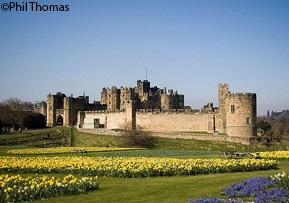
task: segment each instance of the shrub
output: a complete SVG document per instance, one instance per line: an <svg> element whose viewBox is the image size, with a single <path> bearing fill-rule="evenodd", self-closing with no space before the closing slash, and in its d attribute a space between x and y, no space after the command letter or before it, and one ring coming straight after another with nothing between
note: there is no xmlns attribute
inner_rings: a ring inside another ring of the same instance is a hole
<svg viewBox="0 0 289 203"><path fill-rule="evenodd" d="M24 127L35 129L38 128L44 128L46 125L45 118L42 114L36 113L27 113L23 115L22 122Z"/></svg>
<svg viewBox="0 0 289 203"><path fill-rule="evenodd" d="M123 135L123 139L122 144L127 147L136 147L149 148L153 148L155 145L155 141L154 137L147 133L148 132L142 131L124 131Z"/></svg>

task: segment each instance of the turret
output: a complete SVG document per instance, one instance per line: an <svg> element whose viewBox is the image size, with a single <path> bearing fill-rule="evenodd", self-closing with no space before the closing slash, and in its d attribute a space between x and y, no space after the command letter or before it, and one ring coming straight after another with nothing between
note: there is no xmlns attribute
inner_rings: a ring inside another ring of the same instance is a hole
<svg viewBox="0 0 289 203"><path fill-rule="evenodd" d="M228 95L228 96L225 103L226 113L226 132L229 136L246 138L256 136L256 94L254 93L240 93L232 94L232 93Z"/></svg>
<svg viewBox="0 0 289 203"><path fill-rule="evenodd" d="M147 80L143 80L145 81L138 80L137 83L137 92L140 97L144 96L147 92L148 94L150 90L150 82Z"/></svg>
<svg viewBox="0 0 289 203"><path fill-rule="evenodd" d="M229 91L229 85L225 83L226 84L218 84L218 98L219 110L221 117L220 130L218 130L222 133L226 133L226 112L225 103L228 96L230 92Z"/></svg>

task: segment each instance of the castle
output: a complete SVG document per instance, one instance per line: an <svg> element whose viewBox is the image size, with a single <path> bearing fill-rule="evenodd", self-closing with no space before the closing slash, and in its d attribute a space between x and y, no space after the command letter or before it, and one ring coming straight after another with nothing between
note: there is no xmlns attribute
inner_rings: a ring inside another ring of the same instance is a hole
<svg viewBox="0 0 289 203"><path fill-rule="evenodd" d="M163 110L180 109L184 109L184 95L181 95L171 89L167 90L167 88L161 89L156 86L150 88L150 82L146 80L143 81L139 80L137 82L137 87L133 88L129 87L122 87L119 89L114 86L111 88L103 88L101 95L101 104L107 105L107 111L124 111L126 107L125 106L127 102L133 101L136 109L153 109L151 110L158 109Z"/></svg>
<svg viewBox="0 0 289 203"><path fill-rule="evenodd" d="M214 107L212 103L207 104L200 110L194 110L187 106L184 106L184 96L175 91L165 88L161 89L155 86L151 87L149 81L145 80L144 81L138 80L136 88L126 87L118 88L114 86L110 88L103 88L101 94L101 100L93 103L89 103L89 97L84 95L76 98L60 93L53 95L49 94L47 97L47 125L52 127L57 125L76 126L79 128L90 129L100 128L109 129L122 129L143 130L153 132L200 132L214 135L221 134L229 137L244 138L250 138L256 136L256 93L230 93L228 84L219 84L218 89L218 107Z"/></svg>

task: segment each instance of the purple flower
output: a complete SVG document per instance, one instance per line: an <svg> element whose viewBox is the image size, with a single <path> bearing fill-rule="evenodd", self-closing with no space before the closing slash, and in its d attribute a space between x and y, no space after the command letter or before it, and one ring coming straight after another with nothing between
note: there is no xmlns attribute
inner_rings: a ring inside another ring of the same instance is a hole
<svg viewBox="0 0 289 203"><path fill-rule="evenodd" d="M289 202L289 192L286 190L282 188L273 188L268 191L270 199L276 202L283 203Z"/></svg>
<svg viewBox="0 0 289 203"><path fill-rule="evenodd" d="M227 188L226 188L223 190L223 194L225 194L229 197L247 197L257 194L259 190L260 191L266 190L269 186L272 186L276 183L268 178L261 177L257 177L255 178L247 179L242 181L241 183L233 184Z"/></svg>
<svg viewBox="0 0 289 203"><path fill-rule="evenodd" d="M188 203L223 203L225 202L221 199L214 197L209 197L207 198L202 198L188 201L190 202Z"/></svg>
<svg viewBox="0 0 289 203"><path fill-rule="evenodd" d="M247 200L254 200L254 203L269 203L273 202L284 203L289 203L289 192L287 189L289 186L286 181L282 186L286 187L280 187L280 184L273 180L268 177L267 178L261 177L256 177L254 178L246 179L238 183L233 184L223 190L222 194L226 196L231 199L221 199L214 197L202 198L189 201L189 203L243 203L242 199ZM241 199L235 199L237 198L243 198Z"/></svg>
<svg viewBox="0 0 289 203"><path fill-rule="evenodd" d="M207 198L202 198L191 200L190 199L189 203L242 203L242 201L241 200L227 199L221 199L214 197L209 197Z"/></svg>

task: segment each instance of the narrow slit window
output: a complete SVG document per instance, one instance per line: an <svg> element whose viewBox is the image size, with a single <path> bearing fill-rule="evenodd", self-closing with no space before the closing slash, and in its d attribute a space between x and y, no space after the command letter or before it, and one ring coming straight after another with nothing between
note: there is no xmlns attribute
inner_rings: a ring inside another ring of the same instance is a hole
<svg viewBox="0 0 289 203"><path fill-rule="evenodd" d="M231 113L235 113L235 105L231 105Z"/></svg>
<svg viewBox="0 0 289 203"><path fill-rule="evenodd" d="M250 118L247 117L246 120L246 124L250 124Z"/></svg>

